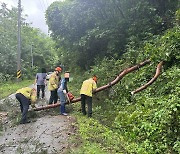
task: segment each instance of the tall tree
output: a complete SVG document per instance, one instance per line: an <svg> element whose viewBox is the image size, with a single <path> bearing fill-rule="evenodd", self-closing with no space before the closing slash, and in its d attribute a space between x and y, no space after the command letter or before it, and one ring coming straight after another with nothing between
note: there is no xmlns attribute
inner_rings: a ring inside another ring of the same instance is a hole
<svg viewBox="0 0 180 154"><path fill-rule="evenodd" d="M63 2L54 2L48 9L46 13L47 24L49 25L49 28L52 33L51 34L61 47L65 48L69 52L74 52L76 56L76 63L82 68L86 69L93 65L96 58L101 58L105 56L112 56L113 54L117 54L119 58L126 50L127 44L130 42L134 43L134 45L138 47L140 44L139 42L149 38L154 34L159 34L163 31L167 29L171 25L165 22L165 15L161 12L165 12L166 16L168 15L168 19L171 21L173 17L173 14L178 7L178 0L174 0L172 4L170 2L172 1L164 1L142 0L137 1L131 0L120 0L122 1L114 0L107 1L99 0L93 0L89 1L85 0L68 0Z"/></svg>

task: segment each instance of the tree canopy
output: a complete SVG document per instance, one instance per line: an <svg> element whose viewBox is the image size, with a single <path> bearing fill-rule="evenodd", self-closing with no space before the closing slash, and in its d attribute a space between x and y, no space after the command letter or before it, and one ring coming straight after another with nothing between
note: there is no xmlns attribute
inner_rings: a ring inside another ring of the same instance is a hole
<svg viewBox="0 0 180 154"><path fill-rule="evenodd" d="M59 46L64 48L74 56L71 57L68 53L67 57L72 58L76 55L75 61L80 67L84 69L88 69L94 64L94 60L106 56L110 57L117 53L118 58L127 51L127 46L129 43L133 43L135 47L140 46L140 42L149 38L153 35L161 34L164 31L172 26L172 19L174 18L174 14L178 7L178 0L159 1L149 0L141 0L137 1L131 0L120 0L122 1L114 0L107 1L99 0L93 0L89 1L85 0L67 0L63 2L55 2L50 6L46 12L47 23L51 32L51 36L57 41Z"/></svg>
<svg viewBox="0 0 180 154"><path fill-rule="evenodd" d="M22 72L24 73L24 77L30 75L28 74L32 74L32 70L36 70L43 67L48 69L52 69L50 68L55 66L58 60L57 57L55 46L55 42L52 41L52 39L41 32L37 29L33 28L27 23L26 23L24 18L22 18L21 21L22 26L21 31L21 45L22 43L21 50L21 56ZM8 9L4 3L3 3L1 7L0 8L0 34L1 32L0 39L0 68L2 76L8 76L8 74L16 77L17 51L17 12L17 8ZM32 63L32 55L34 60L33 61L34 65L31 69Z"/></svg>

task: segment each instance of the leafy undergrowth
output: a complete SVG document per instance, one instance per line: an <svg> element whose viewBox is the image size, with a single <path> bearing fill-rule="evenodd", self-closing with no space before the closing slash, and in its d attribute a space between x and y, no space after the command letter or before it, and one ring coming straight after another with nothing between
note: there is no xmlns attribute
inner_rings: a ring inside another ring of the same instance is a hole
<svg viewBox="0 0 180 154"><path fill-rule="evenodd" d="M87 118L86 116L82 116L80 112L75 112L72 114L76 117L77 121L75 125L78 129L78 130L72 142L78 142L76 149L73 145L69 151L69 153L76 154L101 154L105 154L112 153L112 154L119 153L123 153L121 154L128 153L130 150L134 149L134 153L136 151L136 147L134 143L130 143L126 142L122 136L117 133L119 132L114 131L102 124L97 120L93 118Z"/></svg>
<svg viewBox="0 0 180 154"><path fill-rule="evenodd" d="M0 99L2 99L6 97L15 92L19 89L30 85L33 83L33 80L24 80L20 82L10 82L0 83Z"/></svg>

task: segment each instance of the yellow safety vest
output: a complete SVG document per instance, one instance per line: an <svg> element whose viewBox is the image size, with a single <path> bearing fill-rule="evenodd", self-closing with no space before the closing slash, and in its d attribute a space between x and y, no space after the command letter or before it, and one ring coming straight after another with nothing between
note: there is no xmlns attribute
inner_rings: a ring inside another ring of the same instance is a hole
<svg viewBox="0 0 180 154"><path fill-rule="evenodd" d="M81 94L82 94L92 97L92 95L93 89L94 91L97 87L96 82L91 78L89 79L84 81L81 88L80 93Z"/></svg>

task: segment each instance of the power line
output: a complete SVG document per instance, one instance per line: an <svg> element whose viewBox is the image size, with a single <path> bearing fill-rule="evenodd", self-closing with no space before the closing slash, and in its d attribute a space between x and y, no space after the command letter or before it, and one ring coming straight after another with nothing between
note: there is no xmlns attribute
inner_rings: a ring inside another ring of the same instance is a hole
<svg viewBox="0 0 180 154"><path fill-rule="evenodd" d="M40 0L41 3L44 9L44 13L45 12L47 7L46 6L43 0L42 1Z"/></svg>
<svg viewBox="0 0 180 154"><path fill-rule="evenodd" d="M47 0L45 0L45 1L47 5L48 8L49 4Z"/></svg>
<svg viewBox="0 0 180 154"><path fill-rule="evenodd" d="M42 9L42 12L45 12L45 8L42 4L42 2L43 1L39 0L39 3Z"/></svg>
<svg viewBox="0 0 180 154"><path fill-rule="evenodd" d="M46 10L47 6L47 5L44 0L42 0L43 3L45 7Z"/></svg>

